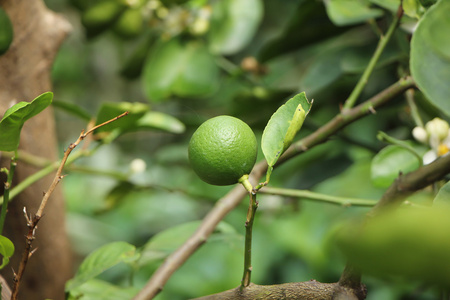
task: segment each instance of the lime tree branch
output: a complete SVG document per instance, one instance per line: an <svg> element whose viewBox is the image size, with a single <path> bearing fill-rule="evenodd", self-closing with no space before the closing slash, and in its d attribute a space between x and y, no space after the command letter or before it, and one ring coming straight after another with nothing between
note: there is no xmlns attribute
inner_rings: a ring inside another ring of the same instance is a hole
<svg viewBox="0 0 450 300"><path fill-rule="evenodd" d="M407 90L415 86L414 80L410 77L406 77L401 79L384 90L363 103L349 110L340 113L327 123L311 134L295 143L290 147L286 151L277 162L278 165L317 145L327 141L330 137L338 132L346 126L371 113L376 113L375 109L382 106Z"/></svg>
<svg viewBox="0 0 450 300"><path fill-rule="evenodd" d="M302 190L279 188L269 187L265 186L259 191L262 193L276 195L294 197L310 200L325 202L345 206L374 206L377 202L377 200L359 199L344 197L340 197L322 194L313 192L306 190Z"/></svg>
<svg viewBox="0 0 450 300"><path fill-rule="evenodd" d="M16 300L18 296L21 280L25 271L28 260L36 249L32 250L32 243L35 238L35 233L39 221L42 217L45 207L51 195L56 187L63 177L62 172L64 166L67 161L70 154L77 145L96 129L117 120L122 117L126 116L128 112L124 113L103 123L93 127L86 132L82 131L76 142L72 143L65 152L54 178L49 188L44 194L39 207L34 217L27 216L26 208L24 208L25 217L27 221L28 233L26 236L26 246L22 256L18 271L14 276L14 282L11 300Z"/></svg>
<svg viewBox="0 0 450 300"><path fill-rule="evenodd" d="M162 289L171 276L206 240L211 234L220 221L231 211L240 204L241 200L248 194L246 190L239 185L233 189L217 202L210 212L206 215L196 232L181 246L171 254L167 258L164 262L155 272L143 288L132 300L144 300L151 299L157 295ZM375 109L387 103L408 89L415 86L414 81L409 77L400 80L386 89L365 102L345 112L339 114L326 124L308 136L290 146L277 162L280 163L284 162L310 149L319 144L323 143L346 126L375 111ZM267 162L261 161L255 165L249 180L253 181L258 183L267 170Z"/></svg>

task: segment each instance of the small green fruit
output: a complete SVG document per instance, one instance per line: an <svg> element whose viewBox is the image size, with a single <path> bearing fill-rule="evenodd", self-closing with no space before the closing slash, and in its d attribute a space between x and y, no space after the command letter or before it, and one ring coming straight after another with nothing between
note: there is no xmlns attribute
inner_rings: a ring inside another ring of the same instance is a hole
<svg viewBox="0 0 450 300"><path fill-rule="evenodd" d="M249 126L239 119L229 116L219 116L208 120L201 125L195 132L190 140L188 152L191 165L193 169L202 180L213 185L229 185L238 183L242 176L250 173L255 163L257 155L257 143L255 135Z"/></svg>

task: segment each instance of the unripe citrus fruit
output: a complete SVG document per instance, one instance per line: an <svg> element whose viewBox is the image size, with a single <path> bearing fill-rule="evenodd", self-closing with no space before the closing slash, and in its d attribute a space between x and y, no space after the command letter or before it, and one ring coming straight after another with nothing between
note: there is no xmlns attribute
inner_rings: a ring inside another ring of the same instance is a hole
<svg viewBox="0 0 450 300"><path fill-rule="evenodd" d="M255 163L257 155L257 143L255 135L249 126L242 121L234 117L228 116L219 116L208 120L199 126L191 138L189 145L189 159L193 169L202 180L210 184L217 185L228 185L237 183L242 176L250 173Z"/></svg>

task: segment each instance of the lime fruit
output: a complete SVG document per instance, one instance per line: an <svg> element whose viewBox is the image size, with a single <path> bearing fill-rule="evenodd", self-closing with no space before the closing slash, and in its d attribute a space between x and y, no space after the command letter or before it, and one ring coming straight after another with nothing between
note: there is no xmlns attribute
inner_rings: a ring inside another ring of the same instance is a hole
<svg viewBox="0 0 450 300"><path fill-rule="evenodd" d="M242 176L249 174L255 163L257 155L257 143L255 135L249 126L244 122L234 117L228 116L219 116L208 120L199 126L193 135L190 141L188 150L189 158L192 168L201 179L206 182L213 185L229 185L238 183Z"/></svg>

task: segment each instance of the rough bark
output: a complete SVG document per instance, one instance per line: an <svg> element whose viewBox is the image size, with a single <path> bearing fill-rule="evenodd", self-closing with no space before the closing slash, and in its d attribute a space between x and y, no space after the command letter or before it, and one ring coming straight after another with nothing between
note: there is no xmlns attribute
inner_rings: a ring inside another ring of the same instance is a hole
<svg viewBox="0 0 450 300"><path fill-rule="evenodd" d="M289 283L277 285L271 285L265 286L253 284L241 291L239 287L221 293L198 298L194 300L228 300L226 299L243 300L247 299L256 300L324 300L365 299L366 293L364 286L360 286L360 288L355 290L344 287L336 283L322 283L312 280L307 282Z"/></svg>
<svg viewBox="0 0 450 300"><path fill-rule="evenodd" d="M51 91L51 84L50 75L52 63L60 45L71 28L66 20L47 9L42 0L0 0L0 6L7 12L13 24L14 34L13 42L9 50L4 55L0 56L0 116L12 105L20 101L30 101L43 92ZM20 299L64 299L64 285L66 281L72 274L72 260L70 248L65 229L64 204L61 191L57 190L53 195L37 230L36 239L33 245L38 249L31 258L25 273L24 280L21 285ZM13 275L11 267L17 270L25 242L24 236L27 230L22 208L26 207L29 213L35 213L42 197L43 191L47 189L53 179L51 175L33 184L11 202L8 211L4 235L11 238L16 247L16 251L8 267L1 272L11 285ZM33 154L53 160L57 160L57 146L55 136L55 126L52 110L48 108L43 112L26 122L21 134L20 149ZM33 167L19 162L15 175L15 182L19 182L38 170ZM0 162L4 167L9 165L8 161L4 160Z"/></svg>

